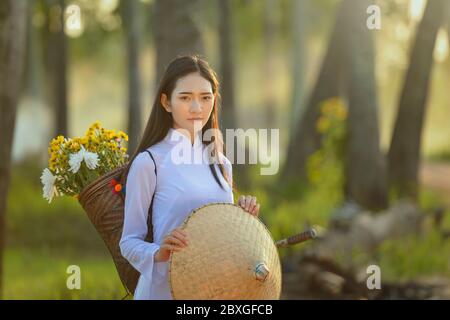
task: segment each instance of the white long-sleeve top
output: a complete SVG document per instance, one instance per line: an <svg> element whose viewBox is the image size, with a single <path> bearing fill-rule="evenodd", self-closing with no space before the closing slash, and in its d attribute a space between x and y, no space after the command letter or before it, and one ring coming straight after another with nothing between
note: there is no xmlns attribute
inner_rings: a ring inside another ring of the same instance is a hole
<svg viewBox="0 0 450 320"><path fill-rule="evenodd" d="M216 164L217 174L225 190L220 187L214 178L209 167L209 163L198 161L198 155L206 149L198 133L192 145L190 139L177 130L171 128L165 138L148 149L152 154L156 163L156 175L154 163L149 154L145 151L138 154L131 166L127 176L123 233L119 245L122 254L130 263L141 274L134 294L134 300L146 300L150 299L165 300L173 299L170 289L168 269L168 262L156 262L153 257L162 243L164 236L182 224L192 210L209 203L218 202L234 203L234 199L232 189L225 180ZM148 231L147 224L148 210L154 193L154 198L152 207L153 239L152 243L144 241ZM181 163L175 154L180 150L181 143L184 151L191 150L191 163ZM219 153L228 176L232 180L232 167L230 161L221 153Z"/></svg>

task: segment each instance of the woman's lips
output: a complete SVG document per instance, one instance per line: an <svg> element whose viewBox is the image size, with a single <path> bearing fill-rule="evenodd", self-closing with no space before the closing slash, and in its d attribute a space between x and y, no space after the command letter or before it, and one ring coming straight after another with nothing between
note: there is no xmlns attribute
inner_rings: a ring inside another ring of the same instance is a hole
<svg viewBox="0 0 450 320"><path fill-rule="evenodd" d="M191 121L198 120L202 120L202 118L190 118L192 119L187 119Z"/></svg>

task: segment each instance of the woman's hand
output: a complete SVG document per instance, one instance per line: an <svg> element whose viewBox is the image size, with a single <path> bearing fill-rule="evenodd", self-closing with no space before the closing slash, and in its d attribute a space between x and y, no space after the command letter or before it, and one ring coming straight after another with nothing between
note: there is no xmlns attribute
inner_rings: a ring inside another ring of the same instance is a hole
<svg viewBox="0 0 450 320"><path fill-rule="evenodd" d="M259 213L260 205L257 201L255 196L245 196L243 195L239 197L238 201L238 205L242 207L243 209L251 214L256 217L258 217Z"/></svg>
<svg viewBox="0 0 450 320"><path fill-rule="evenodd" d="M165 236L159 250L155 254L155 261L160 262L165 262L169 260L172 251L180 251L188 245L189 241L188 241L186 232L178 228Z"/></svg>

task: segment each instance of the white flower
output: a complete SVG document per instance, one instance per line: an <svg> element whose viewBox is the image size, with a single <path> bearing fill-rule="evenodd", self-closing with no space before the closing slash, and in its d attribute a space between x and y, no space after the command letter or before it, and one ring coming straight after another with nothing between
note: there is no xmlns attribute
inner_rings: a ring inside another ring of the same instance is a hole
<svg viewBox="0 0 450 320"><path fill-rule="evenodd" d="M78 152L70 155L69 163L70 167L70 171L74 173L78 172L79 169L82 161L83 161L83 149Z"/></svg>
<svg viewBox="0 0 450 320"><path fill-rule="evenodd" d="M57 190L54 184L56 180L56 176L54 176L48 168L45 168L40 178L43 185L43 197L50 202L55 195L57 195Z"/></svg>
<svg viewBox="0 0 450 320"><path fill-rule="evenodd" d="M78 172L79 169L83 160L85 161L88 168L90 169L94 169L97 167L99 159L97 154L85 150L83 146L81 146L81 150L74 154L70 155L69 163L70 167L70 171L74 173Z"/></svg>
<svg viewBox="0 0 450 320"><path fill-rule="evenodd" d="M94 169L97 167L99 159L97 154L95 153L90 152L86 151L84 154L84 159L88 168L90 169Z"/></svg>

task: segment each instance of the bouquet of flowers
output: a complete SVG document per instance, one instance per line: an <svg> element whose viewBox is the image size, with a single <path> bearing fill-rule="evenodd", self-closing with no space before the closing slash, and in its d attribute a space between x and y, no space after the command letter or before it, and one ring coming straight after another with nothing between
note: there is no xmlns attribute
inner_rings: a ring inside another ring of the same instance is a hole
<svg viewBox="0 0 450 320"><path fill-rule="evenodd" d="M128 137L123 131L106 130L98 121L91 125L83 137L67 138L61 135L53 139L49 144L48 152L49 156L48 168L44 169L41 176L41 181L43 185L43 197L50 203L55 196L67 195L76 198L85 187L95 180L116 168L125 164L128 160L127 150L124 144L128 141ZM113 179L111 182L113 192L124 192L120 183Z"/></svg>
<svg viewBox="0 0 450 320"><path fill-rule="evenodd" d="M124 220L125 192L126 179L129 162L129 157L124 145L128 140L128 136L122 131L107 130L101 126L99 122L94 122L87 131L85 136L69 139L62 136L58 136L50 142L48 150L50 156L48 166L43 171L41 178L43 186L43 196L50 203L54 196L66 195L76 198L105 243L112 257L120 278L128 294L134 292L140 275L122 255L120 249L120 241L122 233ZM151 242L153 238L151 212L149 207L148 228L149 232L144 240Z"/></svg>

